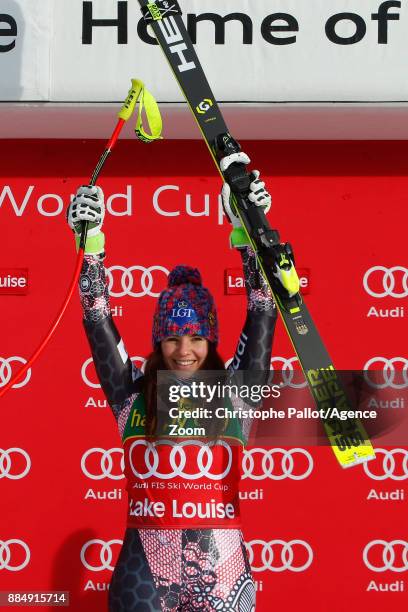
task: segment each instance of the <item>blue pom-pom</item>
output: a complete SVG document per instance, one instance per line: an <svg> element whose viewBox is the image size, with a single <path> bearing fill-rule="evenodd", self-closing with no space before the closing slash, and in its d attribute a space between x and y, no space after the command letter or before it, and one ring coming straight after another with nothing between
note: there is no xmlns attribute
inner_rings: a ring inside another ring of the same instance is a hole
<svg viewBox="0 0 408 612"><path fill-rule="evenodd" d="M202 285L201 275L198 269L189 266L179 265L174 268L170 273L168 277L168 286L169 288L185 284Z"/></svg>

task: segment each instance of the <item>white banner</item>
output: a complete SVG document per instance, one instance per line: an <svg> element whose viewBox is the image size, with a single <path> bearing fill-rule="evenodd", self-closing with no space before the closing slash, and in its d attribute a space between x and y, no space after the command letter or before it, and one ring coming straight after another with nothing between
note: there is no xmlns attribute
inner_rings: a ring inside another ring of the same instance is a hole
<svg viewBox="0 0 408 612"><path fill-rule="evenodd" d="M50 30L53 19L50 0L0 0L0 101L46 101L50 99L49 84L49 58L51 42Z"/></svg>
<svg viewBox="0 0 408 612"><path fill-rule="evenodd" d="M376 102L408 100L406 32L408 28L408 3L395 0L210 0L180 0L183 16L216 97L221 101L266 102ZM45 100L57 102L101 102L122 100L132 77L142 78L159 101L174 102L182 100L175 81L160 50L145 27L137 0L72 0L52 3L48 0L1 0L0 37L1 100Z"/></svg>

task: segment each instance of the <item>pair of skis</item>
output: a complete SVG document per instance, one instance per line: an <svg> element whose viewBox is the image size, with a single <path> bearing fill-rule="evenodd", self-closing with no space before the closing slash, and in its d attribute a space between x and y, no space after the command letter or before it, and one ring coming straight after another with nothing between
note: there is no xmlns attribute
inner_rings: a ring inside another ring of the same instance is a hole
<svg viewBox="0 0 408 612"><path fill-rule="evenodd" d="M250 177L244 164L234 162L224 174L220 168L220 160L224 157L240 151L240 146L231 136L209 85L181 16L181 10L176 0L139 0L144 18L151 27L194 116L223 180L227 181L231 187L234 211L239 216L250 243L255 251L260 268L272 291L287 331L318 409L336 407L340 410L346 410L351 407L341 381L299 291L299 281L294 265L294 257L290 245L281 243L278 231L271 228L262 209L256 206L248 200ZM341 420L337 418L330 418L322 421L334 453L342 467L348 467L375 458L374 451L362 424L358 419Z"/></svg>

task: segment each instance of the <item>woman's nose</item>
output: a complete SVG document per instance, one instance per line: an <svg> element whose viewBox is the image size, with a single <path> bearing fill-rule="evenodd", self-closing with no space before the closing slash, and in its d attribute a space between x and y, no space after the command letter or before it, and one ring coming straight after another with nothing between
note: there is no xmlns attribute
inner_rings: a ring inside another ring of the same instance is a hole
<svg viewBox="0 0 408 612"><path fill-rule="evenodd" d="M188 340L189 339L182 337L179 346L179 350L180 354L188 354L190 350L190 346Z"/></svg>

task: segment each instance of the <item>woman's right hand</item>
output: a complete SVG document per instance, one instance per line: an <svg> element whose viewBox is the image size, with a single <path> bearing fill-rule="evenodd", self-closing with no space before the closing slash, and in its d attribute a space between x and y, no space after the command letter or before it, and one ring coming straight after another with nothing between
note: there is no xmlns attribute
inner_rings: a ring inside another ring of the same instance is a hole
<svg viewBox="0 0 408 612"><path fill-rule="evenodd" d="M100 234L105 214L104 195L101 188L97 186L81 186L78 190L67 211L67 221L70 227L78 237L81 235L83 221L89 221L88 230L88 237L92 237Z"/></svg>

